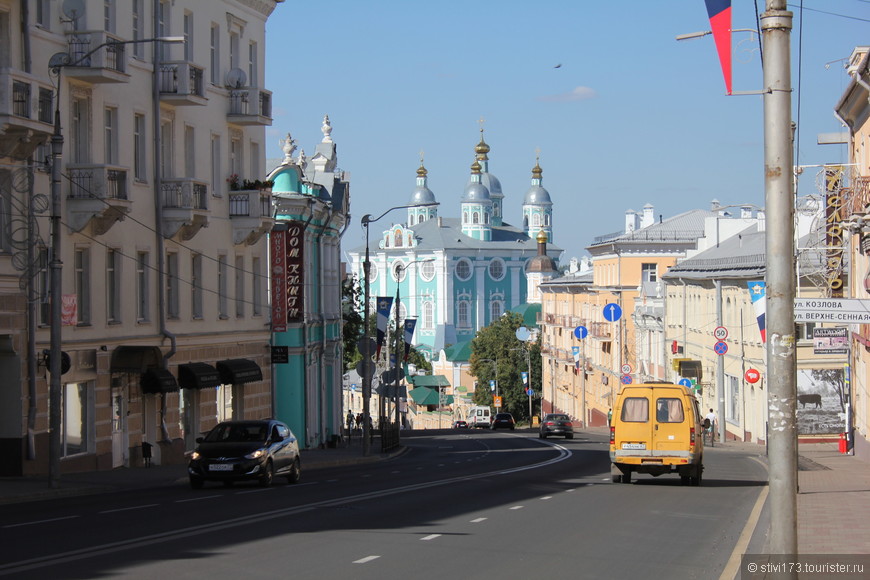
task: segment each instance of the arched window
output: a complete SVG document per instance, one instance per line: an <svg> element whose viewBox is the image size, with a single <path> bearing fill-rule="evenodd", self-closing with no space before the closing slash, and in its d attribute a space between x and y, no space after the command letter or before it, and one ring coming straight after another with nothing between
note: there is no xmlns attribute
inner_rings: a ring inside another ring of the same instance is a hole
<svg viewBox="0 0 870 580"><path fill-rule="evenodd" d="M409 220L408 224L409 226L413 226L415 222L415 216L414 214L410 214L409 216Z"/></svg>
<svg viewBox="0 0 870 580"><path fill-rule="evenodd" d="M475 211L475 212L472 213L472 224L479 224L480 222L479 213Z"/></svg>
<svg viewBox="0 0 870 580"><path fill-rule="evenodd" d="M537 227L541 225L541 218L540 214L535 213L532 217L532 226Z"/></svg>
<svg viewBox="0 0 870 580"><path fill-rule="evenodd" d="M429 330L434 329L434 304L429 301L422 303L422 328Z"/></svg>
<svg viewBox="0 0 870 580"><path fill-rule="evenodd" d="M468 328L471 326L470 321L470 303L466 300L462 300L457 302L457 326L460 328Z"/></svg>
<svg viewBox="0 0 870 580"><path fill-rule="evenodd" d="M496 258L490 262L489 267L489 275L493 280L498 281L504 278L505 272L505 265L502 259Z"/></svg>
<svg viewBox="0 0 870 580"><path fill-rule="evenodd" d="M490 305L490 310L491 318L490 323L496 320L504 313L502 301L498 300L493 300Z"/></svg>

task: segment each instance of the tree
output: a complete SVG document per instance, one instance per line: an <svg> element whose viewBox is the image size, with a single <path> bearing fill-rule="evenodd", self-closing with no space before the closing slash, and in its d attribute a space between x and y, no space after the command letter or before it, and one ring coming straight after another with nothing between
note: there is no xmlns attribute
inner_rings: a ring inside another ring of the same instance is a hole
<svg viewBox="0 0 870 580"><path fill-rule="evenodd" d="M516 330L523 325L522 315L509 312L478 332L471 344L470 373L479 379L473 397L474 404L485 405L492 405L492 393L489 380L497 380L498 393L503 397L503 411L510 412L516 419L529 419L529 397L526 393L521 373L531 371L528 385L539 395L541 391L541 372L540 337L534 342L522 342L516 338Z"/></svg>
<svg viewBox="0 0 870 580"><path fill-rule="evenodd" d="M344 349L343 360L345 370L353 369L361 359L357 344L363 333L364 320L361 314L361 291L357 278L350 276L342 282L342 314L344 323L342 328Z"/></svg>

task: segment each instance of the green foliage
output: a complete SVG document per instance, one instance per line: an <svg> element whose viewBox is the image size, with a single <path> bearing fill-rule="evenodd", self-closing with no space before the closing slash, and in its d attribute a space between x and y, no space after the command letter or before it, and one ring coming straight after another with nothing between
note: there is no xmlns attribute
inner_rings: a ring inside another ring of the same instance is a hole
<svg viewBox="0 0 870 580"><path fill-rule="evenodd" d="M342 284L342 314L344 322L343 331L344 354L343 359L345 370L354 369L361 358L356 343L363 334L363 318L360 313L361 307L361 291L356 277L350 276Z"/></svg>
<svg viewBox="0 0 870 580"><path fill-rule="evenodd" d="M529 418L529 398L525 391L521 373L532 368L529 384L533 389L536 397L541 393L541 345L539 336L536 342L526 343L519 341L515 334L517 329L524 325L521 315L509 312L478 332L471 345L470 373L479 380L473 398L475 404L492 405L492 394L489 384L489 380L497 380L498 392L503 398L503 411L510 412L517 420ZM533 415L540 404L539 399L533 398Z"/></svg>

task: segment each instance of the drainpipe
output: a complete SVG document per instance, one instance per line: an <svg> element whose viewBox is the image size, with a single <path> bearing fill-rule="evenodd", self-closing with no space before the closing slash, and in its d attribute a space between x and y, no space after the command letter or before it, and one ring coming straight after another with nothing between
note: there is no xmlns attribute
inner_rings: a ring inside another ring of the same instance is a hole
<svg viewBox="0 0 870 580"><path fill-rule="evenodd" d="M163 368L167 369L169 361L177 351L177 340L175 335L166 328L165 302L165 242L162 224L163 212L162 179L160 163L161 145L161 138L159 75L161 48L161 42L156 40L153 44L152 108L154 139L154 153L153 157L154 169L155 215L155 232L157 251L157 261L158 277L157 284L159 332L164 338L168 338L170 342L170 349L163 357ZM166 411L166 393L161 398L160 420L162 441L167 442L171 441L165 419ZM157 31L159 26L158 11L155 6L153 22L153 30Z"/></svg>

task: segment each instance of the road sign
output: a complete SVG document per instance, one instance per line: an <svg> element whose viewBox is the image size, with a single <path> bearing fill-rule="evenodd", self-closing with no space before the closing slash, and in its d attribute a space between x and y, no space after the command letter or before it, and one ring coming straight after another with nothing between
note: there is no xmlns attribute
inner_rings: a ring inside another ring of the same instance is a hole
<svg viewBox="0 0 870 580"><path fill-rule="evenodd" d="M728 331L724 326L719 326L715 328L713 335L716 339L720 341L725 340L728 336Z"/></svg>
<svg viewBox="0 0 870 580"><path fill-rule="evenodd" d="M584 339L588 334L588 329L584 326L580 325L582 326L577 326L574 330L574 336L578 339Z"/></svg>
<svg viewBox="0 0 870 580"><path fill-rule="evenodd" d="M870 300L831 298L796 298L794 302L794 310L795 322L808 322L863 323L870 323Z"/></svg>
<svg viewBox="0 0 870 580"><path fill-rule="evenodd" d="M680 378L679 384L687 388L691 388L692 387L692 383L690 379L686 378L682 378L681 380Z"/></svg>
<svg viewBox="0 0 870 580"><path fill-rule="evenodd" d="M493 399L493 406L496 408L501 408L503 405L503 397L501 396L494 396Z"/></svg>
<svg viewBox="0 0 870 580"><path fill-rule="evenodd" d="M631 375L626 374L621 377L621 380L622 384L628 385L632 383L632 379Z"/></svg>
<svg viewBox="0 0 870 580"><path fill-rule="evenodd" d="M621 370L623 374L631 374L632 370L632 366L628 363L625 363L621 365Z"/></svg>
<svg viewBox="0 0 870 580"><path fill-rule="evenodd" d="M350 387L352 392L356 392L358 386L356 383L352 383Z"/></svg>
<svg viewBox="0 0 870 580"><path fill-rule="evenodd" d="M524 371L520 373L522 374L521 375L523 384L528 384L528 373Z"/></svg>
<svg viewBox="0 0 870 580"><path fill-rule="evenodd" d="M714 346L714 352L719 355L724 355L728 350L728 344L722 341L717 341Z"/></svg>
<svg viewBox="0 0 870 580"><path fill-rule="evenodd" d="M526 392L527 392L528 396L531 397L534 395L534 392L532 388L528 388Z"/></svg>
<svg viewBox="0 0 870 580"><path fill-rule="evenodd" d="M611 322L617 321L621 318L622 314L622 309L618 304L614 303L609 303L604 306L603 313L605 319Z"/></svg>
<svg viewBox="0 0 870 580"><path fill-rule="evenodd" d="M745 375L744 375L747 382L754 384L760 380L760 372L754 368L746 369Z"/></svg>

